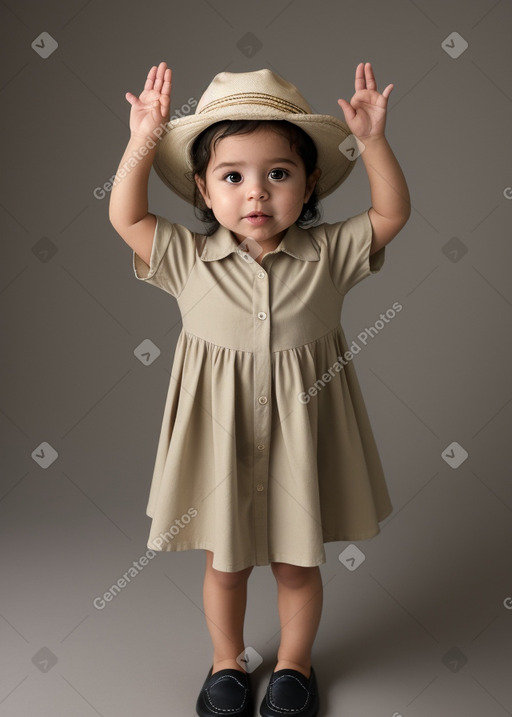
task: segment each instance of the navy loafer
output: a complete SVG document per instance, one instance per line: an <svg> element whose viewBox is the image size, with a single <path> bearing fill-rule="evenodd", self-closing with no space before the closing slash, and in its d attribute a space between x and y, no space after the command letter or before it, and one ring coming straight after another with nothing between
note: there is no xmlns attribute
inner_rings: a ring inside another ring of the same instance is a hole
<svg viewBox="0 0 512 717"><path fill-rule="evenodd" d="M218 717L224 715L232 717L253 717L253 699L249 674L236 669L223 669L216 672L212 675L213 665L211 666L196 703L196 712L201 717Z"/></svg>
<svg viewBox="0 0 512 717"><path fill-rule="evenodd" d="M272 673L265 696L260 706L260 716L266 717L316 717L319 707L319 698L315 674L312 666L309 678L305 677L301 672L293 669L281 669Z"/></svg>

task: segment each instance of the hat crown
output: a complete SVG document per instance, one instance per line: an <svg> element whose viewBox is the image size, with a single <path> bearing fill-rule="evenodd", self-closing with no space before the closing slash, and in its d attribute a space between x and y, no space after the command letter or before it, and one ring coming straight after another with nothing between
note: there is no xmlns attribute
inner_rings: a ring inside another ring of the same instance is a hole
<svg viewBox="0 0 512 717"><path fill-rule="evenodd" d="M311 107L295 86L269 69L262 69L257 71L241 73L221 72L216 75L201 97L196 108L196 115L205 113L226 107L230 105L259 104L285 113L308 114L312 113Z"/></svg>

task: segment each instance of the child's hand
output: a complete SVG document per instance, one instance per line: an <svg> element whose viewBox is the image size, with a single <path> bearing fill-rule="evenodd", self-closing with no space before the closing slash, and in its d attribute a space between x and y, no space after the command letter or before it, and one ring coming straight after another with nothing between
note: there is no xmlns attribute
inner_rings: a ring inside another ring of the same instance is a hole
<svg viewBox="0 0 512 717"><path fill-rule="evenodd" d="M161 62L158 68L154 65L149 71L144 89L138 98L130 92L125 93L126 100L132 105L130 115L130 130L132 136L147 138L163 122L167 122L170 115L170 96L172 71L167 66L165 62Z"/></svg>
<svg viewBox="0 0 512 717"><path fill-rule="evenodd" d="M376 82L370 62L358 64L355 77L355 92L349 104L343 99L338 99L338 103L343 111L346 123L353 134L361 140L384 136L387 102L394 85L390 83L381 94L377 91Z"/></svg>

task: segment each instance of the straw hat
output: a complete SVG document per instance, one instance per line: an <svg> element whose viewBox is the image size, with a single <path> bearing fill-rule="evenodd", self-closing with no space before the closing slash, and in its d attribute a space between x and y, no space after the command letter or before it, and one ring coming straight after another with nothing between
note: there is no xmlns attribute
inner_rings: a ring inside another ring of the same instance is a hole
<svg viewBox="0 0 512 717"><path fill-rule="evenodd" d="M224 120L250 119L255 120L287 120L305 131L314 140L318 154L318 166L323 170L316 187L318 197L322 198L333 192L349 175L355 163L340 150L339 145L351 136L355 148L355 139L346 123L332 116L313 114L309 105L294 85L267 68L252 72L238 73L222 72L216 75L199 100L194 114L168 121L165 132L158 143L153 163L153 167L160 178L170 189L188 202L193 204L194 184L186 175L192 170L189 152L195 139L201 132L214 123ZM349 139L342 148L350 147Z"/></svg>

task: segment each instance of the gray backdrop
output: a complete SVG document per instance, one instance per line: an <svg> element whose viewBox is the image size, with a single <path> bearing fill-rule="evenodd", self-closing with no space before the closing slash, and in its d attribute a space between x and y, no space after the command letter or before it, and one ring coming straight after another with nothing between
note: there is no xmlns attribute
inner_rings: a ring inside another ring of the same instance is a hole
<svg viewBox="0 0 512 717"><path fill-rule="evenodd" d="M150 522L145 509L180 317L175 299L133 278L131 251L108 222L109 191L98 190L114 175L129 137L127 91L140 94L149 68L164 59L173 70L172 112L186 113L189 97L197 100L217 72L271 68L298 86L315 111L343 116L336 99L353 97L356 63L371 60L380 92L393 81L385 132L406 176L413 204L410 221L388 247L383 271L354 288L344 304L343 324L348 340L356 340L397 300L404 308L366 343L354 360L386 473L394 510L374 539L356 544L366 559L353 565L340 555L350 544L327 543L327 563L321 566L325 608L313 652L324 715L404 717L512 715L511 659L512 615L512 487L510 479L511 361L510 215L512 211L510 2L487 0L463 2L293 0L153 2L9 2L0 5L4 59L1 69L3 191L2 200L1 332L3 347L1 422L2 433L0 639L3 654L0 688L0 717L62 715L82 716L195 715L195 700L211 662L212 648L202 609L203 550L158 554L110 601L94 605L145 551ZM259 567L250 577L245 640L264 660L253 673L258 705L274 663L280 635L275 582L269 567ZM333 223L371 206L368 178L361 159L348 182L322 203L324 219ZM200 230L190 206L172 195L152 171L149 186L149 210ZM162 351L148 367L135 354L146 338Z"/></svg>

